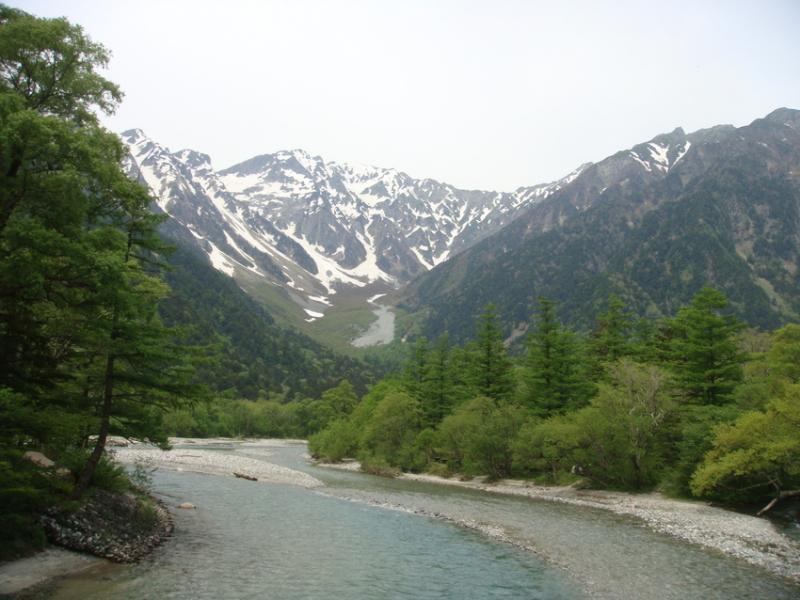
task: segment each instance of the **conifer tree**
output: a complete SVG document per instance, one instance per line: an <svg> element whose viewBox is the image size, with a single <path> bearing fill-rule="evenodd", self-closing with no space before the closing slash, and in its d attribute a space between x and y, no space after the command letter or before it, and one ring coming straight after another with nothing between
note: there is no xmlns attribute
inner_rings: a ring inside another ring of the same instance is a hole
<svg viewBox="0 0 800 600"><path fill-rule="evenodd" d="M425 368L421 395L423 426L434 428L449 412L453 403L453 385L454 375L451 371L449 336L444 332L436 341L433 347L429 352Z"/></svg>
<svg viewBox="0 0 800 600"><path fill-rule="evenodd" d="M410 395L418 400L422 400L422 390L429 350L428 341L425 337L419 337L415 341L411 349L409 358L406 363L403 374L403 382Z"/></svg>
<svg viewBox="0 0 800 600"><path fill-rule="evenodd" d="M589 350L592 357L597 364L596 371L602 370L602 364L609 364L631 354L630 335L632 326L631 319L625 310L625 305L617 295L611 295L608 300L607 310L598 316L596 325L589 344Z"/></svg>
<svg viewBox="0 0 800 600"><path fill-rule="evenodd" d="M736 337L744 326L736 317L727 312L729 305L727 298L721 292L710 287L704 287L695 296L689 306L682 308L670 324L675 334L669 345L670 352L669 357L679 383L688 399L693 403L718 405L728 401L734 388L743 379L742 367L745 357L738 347Z"/></svg>
<svg viewBox="0 0 800 600"><path fill-rule="evenodd" d="M589 395L589 385L580 371L581 364L578 341L574 333L564 328L556 318L555 303L551 300L540 297L538 301L539 308L536 320L536 327L529 337L527 347L528 405L539 414L545 416L576 408L585 403Z"/></svg>
<svg viewBox="0 0 800 600"><path fill-rule="evenodd" d="M497 401L509 398L513 391L514 385L511 362L507 354L494 304L489 304L479 318L476 339L471 348L473 364L471 378L475 386L477 393Z"/></svg>

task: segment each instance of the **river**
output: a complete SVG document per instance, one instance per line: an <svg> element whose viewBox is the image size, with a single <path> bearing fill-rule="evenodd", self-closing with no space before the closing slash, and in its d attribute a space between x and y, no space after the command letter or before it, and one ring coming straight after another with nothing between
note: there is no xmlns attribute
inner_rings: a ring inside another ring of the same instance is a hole
<svg viewBox="0 0 800 600"><path fill-rule="evenodd" d="M38 597L62 599L238 598L297 599L355 599L628 598L669 599L798 598L798 587L761 569L654 532L634 520L603 511L425 483L381 478L358 473L326 469L307 464L305 444L288 444L264 451L233 444L209 447L217 452L234 453L304 471L325 484L313 489L200 474L158 470L154 477L154 490L170 505L189 500L198 510L175 511L176 534L150 557L136 566L111 565L61 582Z"/></svg>

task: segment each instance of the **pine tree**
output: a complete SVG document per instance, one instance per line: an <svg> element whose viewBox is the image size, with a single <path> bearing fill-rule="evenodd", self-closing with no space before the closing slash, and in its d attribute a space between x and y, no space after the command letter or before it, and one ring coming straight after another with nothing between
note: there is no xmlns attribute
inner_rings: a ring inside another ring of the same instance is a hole
<svg viewBox="0 0 800 600"><path fill-rule="evenodd" d="M669 358L679 384L690 401L695 403L718 405L728 401L734 388L743 379L742 366L746 356L738 349L736 337L744 325L734 316L726 312L729 306L728 300L721 292L710 287L704 287L695 296L690 305L681 309L676 317L670 323L674 333L669 345Z"/></svg>
<svg viewBox="0 0 800 600"><path fill-rule="evenodd" d="M157 274L157 252L165 250L156 234L156 226L163 218L150 213L148 207L150 199L144 188L127 180L121 181L116 194L121 208L115 218L115 230L109 234L109 254L102 287L93 310L94 317L81 339L86 354L94 359L95 371L87 377L87 392L95 398L98 413L97 438L92 452L79 476L72 497L80 497L90 483L104 450L108 434L113 433L136 437L165 445L167 440L160 425L162 412L167 408L174 408L200 392L190 381L192 370L184 350L174 342L175 332L163 326L157 311L159 301L167 295L168 287Z"/></svg>
<svg viewBox="0 0 800 600"><path fill-rule="evenodd" d="M446 332L437 339L433 347L428 353L427 361L425 367L420 399L422 406L423 427L435 428L450 411L454 401L454 375L451 371L450 349L449 338Z"/></svg>
<svg viewBox="0 0 800 600"><path fill-rule="evenodd" d="M403 383L410 395L418 400L422 401L422 390L429 350L428 345L428 340L424 337L419 337L415 341L411 349L411 354L405 365L403 376Z"/></svg>
<svg viewBox="0 0 800 600"><path fill-rule="evenodd" d="M471 378L478 394L488 397L496 401L504 400L510 397L514 388L512 366L504 344L494 305L490 303L479 318L476 339L471 346L471 354L473 365L471 371Z"/></svg>
<svg viewBox="0 0 800 600"><path fill-rule="evenodd" d="M625 310L625 305L617 295L611 295L608 300L607 310L598 316L596 325L589 344L589 350L592 358L597 362L600 369L602 364L609 364L631 354L630 336L632 325L630 316Z"/></svg>
<svg viewBox="0 0 800 600"><path fill-rule="evenodd" d="M528 405L539 414L545 416L577 408L586 402L590 394L590 386L580 369L581 361L578 341L574 333L564 328L558 321L555 314L555 303L548 299L539 297L535 329L529 336L527 346L527 357Z"/></svg>

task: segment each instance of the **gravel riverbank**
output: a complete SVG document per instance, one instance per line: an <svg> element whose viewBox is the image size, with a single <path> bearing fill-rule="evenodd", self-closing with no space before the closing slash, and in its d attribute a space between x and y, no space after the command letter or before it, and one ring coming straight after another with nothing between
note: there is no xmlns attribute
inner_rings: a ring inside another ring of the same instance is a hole
<svg viewBox="0 0 800 600"><path fill-rule="evenodd" d="M324 484L308 474L237 453L224 453L213 450L184 447L166 451L143 444L135 444L114 449L114 460L124 464L135 464L139 462L149 466L174 470L235 477L236 473L256 478L258 481L294 485L309 488L315 488ZM248 444L248 451L255 455L268 456L268 447L276 445L265 439L264 443L252 442ZM230 440L197 440L205 445L230 443ZM177 444L191 443L191 440L172 440Z"/></svg>
<svg viewBox="0 0 800 600"><path fill-rule="evenodd" d="M671 499L657 493L633 494L595 490L581 490L570 487L550 486L538 486L522 480L504 480L490 484L478 479L464 481L425 474L405 474L398 477L406 480L455 486L495 493L608 510L617 514L641 519L646 525L656 531L733 556L800 583L800 544L782 533L767 519L734 512L709 505L703 502ZM355 460L337 464L319 463L318 466L356 472L361 467Z"/></svg>

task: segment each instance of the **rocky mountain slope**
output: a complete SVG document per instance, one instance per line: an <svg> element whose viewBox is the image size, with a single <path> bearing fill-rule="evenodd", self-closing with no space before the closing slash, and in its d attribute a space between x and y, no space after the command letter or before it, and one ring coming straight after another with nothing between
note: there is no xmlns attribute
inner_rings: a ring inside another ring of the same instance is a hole
<svg viewBox="0 0 800 600"><path fill-rule="evenodd" d="M397 170L324 161L299 149L262 155L221 171L215 171L208 156L192 150L171 151L136 129L121 134L130 151L129 171L149 186L163 210L191 235L215 268L237 279L247 290L263 285L280 290L304 310L306 322L320 318L336 301L336 292L377 283L388 289L399 287L508 224L524 210L549 197L571 181L585 166L557 182L519 189L511 193L463 190L431 179L415 179Z"/></svg>
<svg viewBox="0 0 800 600"><path fill-rule="evenodd" d="M414 329L431 337L446 330L457 339L469 338L474 317L489 302L496 303L509 332L526 330L538 295L558 300L562 319L586 327L611 292L621 295L637 313L656 316L671 313L707 282L724 290L739 313L755 326L772 326L800 315L800 110L779 109L745 127L720 126L687 134L681 128L587 166L573 179L522 214L509 225L415 280L401 292L400 305L414 315Z"/></svg>

